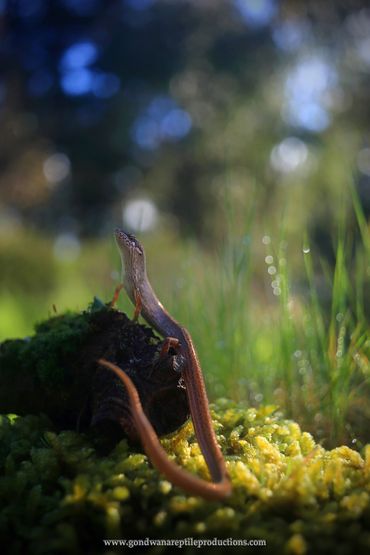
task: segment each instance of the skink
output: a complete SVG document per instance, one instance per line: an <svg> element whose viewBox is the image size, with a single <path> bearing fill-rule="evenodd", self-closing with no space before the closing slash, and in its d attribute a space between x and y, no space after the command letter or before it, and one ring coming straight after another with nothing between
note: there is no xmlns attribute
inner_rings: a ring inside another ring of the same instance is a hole
<svg viewBox="0 0 370 555"><path fill-rule="evenodd" d="M123 284L126 292L136 308L136 314L140 313L148 323L171 344L176 345L176 350L184 362L181 370L186 389L190 411L197 439L211 475L213 482L203 480L188 473L169 460L142 408L136 388L128 376L117 366L103 359L99 362L114 371L124 383L128 391L133 417L145 450L157 468L162 472L174 483L190 493L214 500L227 498L231 492L231 484L228 476L224 459L216 438L212 423L204 381L199 361L189 332L174 319L161 304L152 288L147 275L144 249L135 237L118 228L114 232L121 256L123 269Z"/></svg>

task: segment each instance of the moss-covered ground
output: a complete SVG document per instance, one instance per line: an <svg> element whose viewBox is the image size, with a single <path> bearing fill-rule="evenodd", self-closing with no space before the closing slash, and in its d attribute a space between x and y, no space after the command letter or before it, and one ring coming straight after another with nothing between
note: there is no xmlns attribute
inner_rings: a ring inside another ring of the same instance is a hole
<svg viewBox="0 0 370 555"><path fill-rule="evenodd" d="M0 431L0 458L2 473L0 480L1 511L0 516L0 535L10 553L117 553L125 551L125 547L105 547L102 539L115 538L137 539L154 538L203 538L265 539L266 547L253 547L264 552L301 554L308 553L365 553L370 551L370 446L366 446L361 454L343 445L328 451L316 443L311 435L301 430L297 423L285 419L273 407L249 408L221 398L212 407L212 414L219 441L225 455L233 486L233 494L227 502L211 502L184 494L181 490L173 486L154 469L139 447L135 448L124 438L108 454L101 452L102 438L93 431L83 434L70 431L57 432L49 419L42 416L2 416ZM161 440L169 455L191 472L207 477L207 471L189 421L176 433ZM145 547L152 553L162 552L168 548ZM231 549L218 547L212 549L213 553ZM184 547L186 553L198 548Z"/></svg>
<svg viewBox="0 0 370 555"><path fill-rule="evenodd" d="M39 325L33 337L0 344L0 413L18 412L0 417L0 533L2 550L12 554L80 554L121 553L125 546L106 546L103 540L116 539L137 541L186 539L185 552L199 551L189 543L199 540L261 540L266 544L252 547L268 553L304 554L370 552L370 444L357 451L343 445L328 451L294 421L288 420L273 405L254 408L222 398L212 405L212 418L233 485L233 494L226 502L212 502L188 495L168 482L151 464L139 445L125 437L121 427L118 436L110 436L109 428L97 427L87 418L80 432L76 432L82 409L90 398L90 417L100 413L120 424L121 416L108 410L115 401L117 411L126 407L123 385L111 383L113 375L107 372L102 382L94 382L98 358L103 355L121 364L131 372L148 413L156 423L166 420L168 431L181 412L180 424L187 420L177 395L177 380L166 385L170 397L156 397L172 367L169 360L159 366L154 355L161 344L150 329L132 322L122 313L96 301L84 313L57 316ZM208 471L196 440L191 421L161 440L170 457L190 472L209 480ZM139 549L154 553L170 552L174 547L145 545ZM230 547L212 546L212 552L228 552ZM153 412L153 404L162 408Z"/></svg>

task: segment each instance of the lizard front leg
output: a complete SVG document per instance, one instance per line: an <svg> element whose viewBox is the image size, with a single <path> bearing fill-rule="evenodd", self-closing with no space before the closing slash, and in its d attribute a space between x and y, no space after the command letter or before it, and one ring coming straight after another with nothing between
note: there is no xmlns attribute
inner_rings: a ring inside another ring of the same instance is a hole
<svg viewBox="0 0 370 555"><path fill-rule="evenodd" d="M141 312L142 308L142 299L140 294L138 290L136 288L134 291L135 309L133 319L134 322L137 322Z"/></svg>

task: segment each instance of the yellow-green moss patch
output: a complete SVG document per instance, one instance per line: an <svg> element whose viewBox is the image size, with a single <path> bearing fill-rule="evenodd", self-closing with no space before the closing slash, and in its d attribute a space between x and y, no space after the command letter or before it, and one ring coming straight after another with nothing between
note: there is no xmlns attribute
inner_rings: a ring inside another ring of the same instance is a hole
<svg viewBox="0 0 370 555"><path fill-rule="evenodd" d="M249 409L222 398L212 406L212 414L233 484L233 494L227 502L210 502L188 495L170 483L154 469L140 448L133 448L124 438L109 455L99 455L97 437L68 431L56 433L47 417L2 417L0 428L1 495L0 531L3 541L7 541L13 552L42 553L103 553L105 549L102 540L106 538L227 538L264 539L267 543L262 552L295 554L318 553L351 553L355 550L370 551L370 446L366 446L361 454L343 445L327 451L294 422L284 419L271 407ZM187 423L180 431L161 440L169 455L190 471L206 477L208 473L195 439L191 423Z"/></svg>

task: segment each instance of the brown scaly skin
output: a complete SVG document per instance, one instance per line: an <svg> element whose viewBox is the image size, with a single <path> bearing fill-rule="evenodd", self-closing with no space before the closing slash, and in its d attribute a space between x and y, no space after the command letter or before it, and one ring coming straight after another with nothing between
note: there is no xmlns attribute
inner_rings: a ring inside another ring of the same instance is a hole
<svg viewBox="0 0 370 555"><path fill-rule="evenodd" d="M116 373L125 385L129 395L132 415L145 450L153 463L171 481L188 492L212 500L222 500L231 494L231 484L228 476L224 459L216 438L212 423L204 381L200 365L192 340L188 331L172 318L157 298L147 277L145 255L143 248L136 237L116 228L115 235L121 256L124 271L123 285L129 297L135 306L135 317L140 313L149 324L166 339L168 345L175 346L177 353L183 361L181 372L186 388L190 410L197 439L209 469L213 482L207 482L188 473L169 460L142 408L137 391L131 380L120 368L101 358L99 362Z"/></svg>

